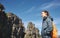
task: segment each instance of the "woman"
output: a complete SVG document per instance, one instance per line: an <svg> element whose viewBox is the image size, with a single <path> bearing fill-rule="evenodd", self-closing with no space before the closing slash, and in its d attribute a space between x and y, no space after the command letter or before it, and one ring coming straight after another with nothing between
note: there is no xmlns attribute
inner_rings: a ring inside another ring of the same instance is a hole
<svg viewBox="0 0 60 38"><path fill-rule="evenodd" d="M42 14L41 14L43 18L42 27L42 31L41 32L42 38L51 38L51 34L52 28L52 20L53 20L49 15L48 11L42 11Z"/></svg>

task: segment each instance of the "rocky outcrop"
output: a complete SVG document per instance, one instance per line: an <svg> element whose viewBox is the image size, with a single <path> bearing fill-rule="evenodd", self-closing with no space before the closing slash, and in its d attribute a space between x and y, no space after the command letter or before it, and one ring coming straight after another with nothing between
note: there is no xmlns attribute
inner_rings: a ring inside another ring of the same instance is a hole
<svg viewBox="0 0 60 38"><path fill-rule="evenodd" d="M4 7L1 3L0 6L0 38L10 38L10 34L9 30L8 19L4 10Z"/></svg>
<svg viewBox="0 0 60 38"><path fill-rule="evenodd" d="M18 18L15 14L11 13L7 13L9 26L10 26L11 37L14 38L19 38L21 33L21 29L24 34L23 30L24 32L23 28L24 30L23 22L22 24L22 19Z"/></svg>
<svg viewBox="0 0 60 38"><path fill-rule="evenodd" d="M37 28L34 26L36 25L31 22L29 22L27 28L25 38L40 38L40 36L38 28Z"/></svg>

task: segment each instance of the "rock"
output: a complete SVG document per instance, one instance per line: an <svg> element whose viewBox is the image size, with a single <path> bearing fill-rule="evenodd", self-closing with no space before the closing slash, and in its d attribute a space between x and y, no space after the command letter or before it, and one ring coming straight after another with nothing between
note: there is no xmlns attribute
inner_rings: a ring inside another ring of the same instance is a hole
<svg viewBox="0 0 60 38"><path fill-rule="evenodd" d="M11 36L12 38L20 38L21 35L24 35L24 32L23 32L24 30L23 30L24 29L23 23L22 23L22 19L18 18L15 14L12 13L7 13L9 24L10 25ZM22 32L21 31L22 30ZM22 32L23 32L23 33ZM22 33L22 34L21 33ZM21 35L20 34L21 34ZM24 37L24 36L23 37Z"/></svg>
<svg viewBox="0 0 60 38"><path fill-rule="evenodd" d="M38 28L37 28L34 26L36 25L31 22L29 22L27 28L25 38L40 38L40 36Z"/></svg>
<svg viewBox="0 0 60 38"><path fill-rule="evenodd" d="M0 10L4 10L5 8L0 2Z"/></svg>
<svg viewBox="0 0 60 38"><path fill-rule="evenodd" d="M1 3L0 5L0 38L10 38L9 31L8 19L8 17L6 15L5 11L3 11L4 9L4 7Z"/></svg>

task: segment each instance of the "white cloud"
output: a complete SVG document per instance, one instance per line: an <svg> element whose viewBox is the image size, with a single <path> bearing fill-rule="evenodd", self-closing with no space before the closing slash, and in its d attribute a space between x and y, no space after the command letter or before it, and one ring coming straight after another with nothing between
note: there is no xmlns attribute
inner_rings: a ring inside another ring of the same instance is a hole
<svg viewBox="0 0 60 38"><path fill-rule="evenodd" d="M46 4L42 4L40 8L41 9L47 9L53 6L53 4L48 3L50 4L44 3Z"/></svg>
<svg viewBox="0 0 60 38"><path fill-rule="evenodd" d="M40 9L48 9L54 7L60 6L60 3L51 2L49 3L45 3L40 6Z"/></svg>
<svg viewBox="0 0 60 38"><path fill-rule="evenodd" d="M33 11L35 8L33 5L32 7L26 10L25 13L29 13Z"/></svg>
<svg viewBox="0 0 60 38"><path fill-rule="evenodd" d="M54 21L56 24L60 24L60 18L55 18Z"/></svg>
<svg viewBox="0 0 60 38"><path fill-rule="evenodd" d="M54 6L60 6L60 3L54 3Z"/></svg>

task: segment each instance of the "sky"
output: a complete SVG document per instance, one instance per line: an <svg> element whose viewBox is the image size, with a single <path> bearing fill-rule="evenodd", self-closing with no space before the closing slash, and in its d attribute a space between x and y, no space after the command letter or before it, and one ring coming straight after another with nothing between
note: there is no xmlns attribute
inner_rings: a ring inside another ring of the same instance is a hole
<svg viewBox="0 0 60 38"><path fill-rule="evenodd" d="M7 13L10 12L15 14L20 18L21 18L23 22L25 27L27 27L28 23L28 22L32 22L36 25L34 26L37 27L40 31L41 33L42 21L41 13L44 9L45 10L49 11L50 16L54 19L54 23L55 23L58 30L58 35L60 35L60 0L0 0L0 3L4 5L5 9L6 14Z"/></svg>

